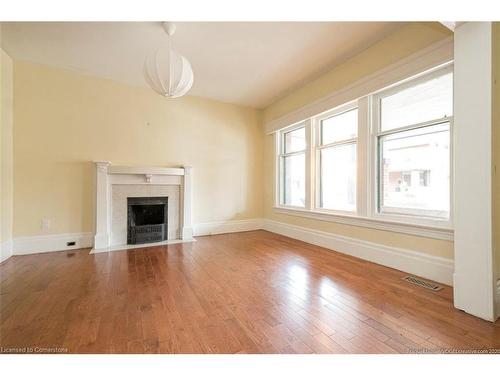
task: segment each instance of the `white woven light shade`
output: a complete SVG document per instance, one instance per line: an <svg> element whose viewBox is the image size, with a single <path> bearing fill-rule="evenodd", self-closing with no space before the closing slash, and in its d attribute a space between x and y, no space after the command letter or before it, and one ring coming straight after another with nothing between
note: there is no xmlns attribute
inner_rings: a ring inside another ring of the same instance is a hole
<svg viewBox="0 0 500 375"><path fill-rule="evenodd" d="M159 49L154 53L146 58L144 65L144 76L149 86L156 92L164 97L175 98L185 95L191 88L194 80L193 73L190 62L186 58L170 48L170 42L166 46ZM167 33L171 36L175 30L175 26L172 31ZM171 23L165 27L172 27Z"/></svg>

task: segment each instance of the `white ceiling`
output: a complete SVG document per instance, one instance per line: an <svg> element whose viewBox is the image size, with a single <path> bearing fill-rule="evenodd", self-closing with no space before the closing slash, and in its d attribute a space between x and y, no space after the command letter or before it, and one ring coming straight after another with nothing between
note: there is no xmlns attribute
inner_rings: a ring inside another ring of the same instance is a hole
<svg viewBox="0 0 500 375"><path fill-rule="evenodd" d="M402 26L403 23L371 22L185 22L177 24L177 30L173 38L173 47L191 61L195 78L193 87L189 94L259 108L267 106L291 90L370 46ZM166 41L166 36L159 22L86 22L70 23L44 22L2 23L2 46L13 58L77 71L84 74L106 78L136 85L146 86L142 73L142 67L146 55Z"/></svg>

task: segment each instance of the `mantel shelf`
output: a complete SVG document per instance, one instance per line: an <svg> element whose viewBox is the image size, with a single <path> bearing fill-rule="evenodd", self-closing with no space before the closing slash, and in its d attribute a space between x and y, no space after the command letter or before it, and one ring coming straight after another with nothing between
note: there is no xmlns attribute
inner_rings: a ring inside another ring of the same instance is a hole
<svg viewBox="0 0 500 375"><path fill-rule="evenodd" d="M171 175L182 176L186 173L184 168L173 168L151 167L143 167L137 166L139 167L125 166L108 166L108 174L130 174L153 175Z"/></svg>

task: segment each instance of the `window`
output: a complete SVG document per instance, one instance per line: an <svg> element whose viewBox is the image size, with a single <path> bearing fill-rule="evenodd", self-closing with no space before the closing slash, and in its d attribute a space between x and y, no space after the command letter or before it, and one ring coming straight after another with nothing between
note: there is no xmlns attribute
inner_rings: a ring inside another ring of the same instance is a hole
<svg viewBox="0 0 500 375"><path fill-rule="evenodd" d="M319 200L318 204L319 208L343 211L356 211L356 178L357 170L356 165L357 155L358 111L356 107L343 112L329 114L322 118L318 119L319 141L317 147L317 156L319 167Z"/></svg>
<svg viewBox="0 0 500 375"><path fill-rule="evenodd" d="M411 81L395 90L390 90L387 95L379 96L380 104L381 130L384 131L398 128L414 124L422 123L445 117L450 117L453 115L452 84L453 77L451 71L446 73L435 76L427 77L423 80Z"/></svg>
<svg viewBox="0 0 500 375"><path fill-rule="evenodd" d="M450 238L452 217L451 194L453 111L453 77L452 64L448 63L420 75L309 118L276 133L277 179L276 209L284 208L283 212L325 220L364 226L378 229L390 223L391 229L398 228L404 233L414 233L425 228L436 238Z"/></svg>
<svg viewBox="0 0 500 375"><path fill-rule="evenodd" d="M408 82L377 94L374 99L375 117L379 121L375 121L375 134L378 151L378 214L395 214L447 219L450 211L450 134L453 104L452 95L452 72L447 69Z"/></svg>
<svg viewBox="0 0 500 375"><path fill-rule="evenodd" d="M305 207L305 165L306 143L306 128L303 126L287 132L282 133L282 152L280 156L280 162L282 169L282 184L281 204L288 206Z"/></svg>

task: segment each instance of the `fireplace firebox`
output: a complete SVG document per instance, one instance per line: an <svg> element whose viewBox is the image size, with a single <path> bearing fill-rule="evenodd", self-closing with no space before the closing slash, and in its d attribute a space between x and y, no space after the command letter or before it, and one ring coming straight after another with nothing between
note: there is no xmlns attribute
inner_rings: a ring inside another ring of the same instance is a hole
<svg viewBox="0 0 500 375"><path fill-rule="evenodd" d="M128 207L127 214L127 244L140 244L164 241L168 239L168 197L127 197L127 203Z"/></svg>

